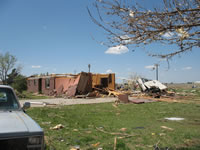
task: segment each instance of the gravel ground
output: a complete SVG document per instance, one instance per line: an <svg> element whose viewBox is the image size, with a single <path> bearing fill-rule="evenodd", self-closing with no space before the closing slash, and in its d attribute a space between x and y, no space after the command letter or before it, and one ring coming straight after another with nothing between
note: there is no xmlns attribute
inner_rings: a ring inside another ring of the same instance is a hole
<svg viewBox="0 0 200 150"><path fill-rule="evenodd" d="M85 99L68 99L60 98L57 98L53 99L45 99L29 100L31 99L24 100L20 100L21 107L22 105L23 107L23 103L27 102L31 102L31 107L37 107L50 106L65 105L69 105L84 104L88 104L105 103L113 102L118 99L116 98L101 98Z"/></svg>

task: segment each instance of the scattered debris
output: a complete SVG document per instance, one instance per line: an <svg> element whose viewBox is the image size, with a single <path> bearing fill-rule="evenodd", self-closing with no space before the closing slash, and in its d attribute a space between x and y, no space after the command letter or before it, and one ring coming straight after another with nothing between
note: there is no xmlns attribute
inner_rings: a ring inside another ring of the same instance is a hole
<svg viewBox="0 0 200 150"><path fill-rule="evenodd" d="M156 133L152 133L152 136L156 135L154 134Z"/></svg>
<svg viewBox="0 0 200 150"><path fill-rule="evenodd" d="M76 129L73 129L74 132L78 132L80 130Z"/></svg>
<svg viewBox="0 0 200 150"><path fill-rule="evenodd" d="M80 150L80 146L78 145L75 146L69 150Z"/></svg>
<svg viewBox="0 0 200 150"><path fill-rule="evenodd" d="M112 135L116 135L125 136L122 138L135 136L137 135L132 135L124 133L117 133L113 132L115 133L111 132L111 133L103 130L103 129L98 128L96 127L97 130L104 133Z"/></svg>
<svg viewBox="0 0 200 150"><path fill-rule="evenodd" d="M161 136L165 136L167 134L163 133L158 134Z"/></svg>
<svg viewBox="0 0 200 150"><path fill-rule="evenodd" d="M177 98L179 99L182 95L188 96L188 92L183 93L179 95L172 90L168 89L166 85L157 80L150 80L143 78L136 78L132 80L127 79L127 83L119 84L115 84L115 74L96 74L90 73L82 72L78 74L55 74L44 76L45 75L39 76L32 76L28 78L28 91L36 93L42 93L46 95L57 97L70 98L79 98L84 99L88 98L111 97L117 97L118 99L115 103L121 103L119 102L128 103L140 104L144 103L157 101L176 102L181 102L176 100ZM48 105L52 105L54 104L40 103L33 103L31 104L47 106ZM190 92L190 96L196 94L196 88ZM40 86L40 82L42 87L38 87L38 83ZM45 85L42 83L49 83ZM34 84L35 81L37 84ZM44 87L47 86L48 88Z"/></svg>
<svg viewBox="0 0 200 150"><path fill-rule="evenodd" d="M117 116L121 115L119 114L121 113L116 113Z"/></svg>
<svg viewBox="0 0 200 150"><path fill-rule="evenodd" d="M118 104L112 104L113 107L118 108L117 105Z"/></svg>
<svg viewBox="0 0 200 150"><path fill-rule="evenodd" d="M170 150L170 148L166 147L165 148L161 148L157 145L161 142L159 141L153 146L154 150Z"/></svg>
<svg viewBox="0 0 200 150"><path fill-rule="evenodd" d="M44 102L33 102L33 101L29 103L32 105L40 105L44 106L51 105L56 105L56 104Z"/></svg>
<svg viewBox="0 0 200 150"><path fill-rule="evenodd" d="M30 102L30 104L37 105L42 105L46 106L48 104L45 102Z"/></svg>
<svg viewBox="0 0 200 150"><path fill-rule="evenodd" d="M76 95L75 98L87 98L87 95Z"/></svg>
<svg viewBox="0 0 200 150"><path fill-rule="evenodd" d="M92 144L93 147L96 147L100 145L100 142L99 142L95 144Z"/></svg>
<svg viewBox="0 0 200 150"><path fill-rule="evenodd" d="M42 122L43 125L50 125L52 123L50 122Z"/></svg>
<svg viewBox="0 0 200 150"><path fill-rule="evenodd" d="M133 100L133 98L129 100L131 102L137 104L147 103L156 102L154 100L146 99L136 99L134 98Z"/></svg>
<svg viewBox="0 0 200 150"><path fill-rule="evenodd" d="M128 128L122 128L119 130L125 132L127 129Z"/></svg>
<svg viewBox="0 0 200 150"><path fill-rule="evenodd" d="M166 129L171 131L175 130L173 129L165 126L161 126L161 128Z"/></svg>
<svg viewBox="0 0 200 150"><path fill-rule="evenodd" d="M129 102L128 95L126 94L121 94L119 95L118 96L118 100L124 102L124 103L128 103Z"/></svg>
<svg viewBox="0 0 200 150"><path fill-rule="evenodd" d="M169 118L164 118L167 120L175 121L179 121L184 120L184 118L180 118L173 117Z"/></svg>
<svg viewBox="0 0 200 150"><path fill-rule="evenodd" d="M117 137L115 137L114 140L114 150L118 149L117 148Z"/></svg>
<svg viewBox="0 0 200 150"><path fill-rule="evenodd" d="M92 92L90 92L85 96L89 98L92 97L100 97L100 92L96 90Z"/></svg>
<svg viewBox="0 0 200 150"><path fill-rule="evenodd" d="M48 136L44 136L44 140L46 144L49 144L49 137Z"/></svg>
<svg viewBox="0 0 200 150"><path fill-rule="evenodd" d="M118 96L122 94L121 92L112 90L108 88L104 89L108 92L108 96L111 96L112 95L117 97Z"/></svg>
<svg viewBox="0 0 200 150"><path fill-rule="evenodd" d="M121 94L119 95L118 96L118 102L121 102L119 101L126 103L143 104L142 103L156 102L153 100L147 99L143 99L133 98L133 97L129 99L128 94Z"/></svg>
<svg viewBox="0 0 200 150"><path fill-rule="evenodd" d="M85 131L85 133L90 134L93 132L91 131Z"/></svg>
<svg viewBox="0 0 200 150"><path fill-rule="evenodd" d="M59 124L55 126L50 128L50 130L58 130L63 128L65 127L61 124Z"/></svg>
<svg viewBox="0 0 200 150"><path fill-rule="evenodd" d="M153 81L148 81L143 84L147 87L147 89L155 88L153 87L157 88L162 91L162 90L166 90L167 88L167 87L157 80L151 80Z"/></svg>
<svg viewBox="0 0 200 150"><path fill-rule="evenodd" d="M142 78L139 78L137 81L139 85L142 90L142 91L155 98L160 98L160 96L166 94L167 92L166 93L167 86L166 86L157 80L150 80Z"/></svg>

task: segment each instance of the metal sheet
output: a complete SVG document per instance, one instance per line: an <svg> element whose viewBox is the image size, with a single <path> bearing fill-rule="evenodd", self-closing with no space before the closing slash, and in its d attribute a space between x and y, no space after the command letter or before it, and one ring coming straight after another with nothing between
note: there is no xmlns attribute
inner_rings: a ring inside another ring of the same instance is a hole
<svg viewBox="0 0 200 150"><path fill-rule="evenodd" d="M126 103L130 102L129 101L128 96L127 94L120 94L119 96L118 94L118 99L123 102Z"/></svg>
<svg viewBox="0 0 200 150"><path fill-rule="evenodd" d="M91 78L92 78L90 73L83 73L83 71L80 75L80 79L77 87L77 90L79 94L86 94L92 91L92 82Z"/></svg>
<svg viewBox="0 0 200 150"><path fill-rule="evenodd" d="M145 82L144 85L149 89L152 87L156 87L160 89L160 90L164 90L168 88L163 84L157 80L153 80L151 81Z"/></svg>

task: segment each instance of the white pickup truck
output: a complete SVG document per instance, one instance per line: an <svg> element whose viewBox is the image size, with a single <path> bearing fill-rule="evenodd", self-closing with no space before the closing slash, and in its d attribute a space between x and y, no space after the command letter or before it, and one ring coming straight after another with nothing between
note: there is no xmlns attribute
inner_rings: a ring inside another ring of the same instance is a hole
<svg viewBox="0 0 200 150"><path fill-rule="evenodd" d="M13 89L12 88L8 86L0 85L0 149L3 150L44 150L44 133L40 126L25 113L24 109L30 107L30 103L25 103L23 107L21 107Z"/></svg>

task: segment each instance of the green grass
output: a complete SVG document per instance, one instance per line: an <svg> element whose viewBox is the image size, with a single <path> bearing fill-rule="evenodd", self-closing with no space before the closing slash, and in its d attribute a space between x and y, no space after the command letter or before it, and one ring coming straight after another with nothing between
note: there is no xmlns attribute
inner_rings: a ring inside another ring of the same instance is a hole
<svg viewBox="0 0 200 150"><path fill-rule="evenodd" d="M177 96L176 98L177 100L186 102L191 103L196 103L200 104L200 89L199 85L197 88L195 88L184 86L180 87L172 87L174 88L170 87L169 90L170 91L172 91L176 93L175 95Z"/></svg>
<svg viewBox="0 0 200 150"><path fill-rule="evenodd" d="M170 149L185 150L200 150L200 104L194 104L169 103L161 102L156 102L154 103L149 103L137 105L135 104L120 104L117 108L111 103L104 104L82 105L65 106L56 108L30 108L27 112L30 116L38 122L45 132L47 149L68 150L75 145L79 145L82 150L96 150L101 147L104 150L113 150L114 144L114 138L118 136L117 143L117 150L152 150L154 145L157 143L160 148L170 147ZM164 117L182 117L186 119L183 121L166 121ZM108 133L124 133L135 136L119 139L119 137L125 137L121 135L112 135ZM53 127L58 124L62 124L65 128L58 130L50 130L50 127ZM173 131L161 128L162 125L173 129ZM126 128L126 131L120 131L121 128ZM107 133L102 132L96 129L101 129ZM93 144L99 143L101 143L95 147Z"/></svg>
<svg viewBox="0 0 200 150"><path fill-rule="evenodd" d="M18 96L20 100L27 99L48 99L51 97L44 95L40 95L33 93L25 91L21 92L23 93L17 93L17 97Z"/></svg>

